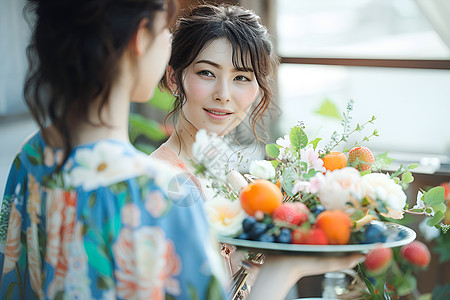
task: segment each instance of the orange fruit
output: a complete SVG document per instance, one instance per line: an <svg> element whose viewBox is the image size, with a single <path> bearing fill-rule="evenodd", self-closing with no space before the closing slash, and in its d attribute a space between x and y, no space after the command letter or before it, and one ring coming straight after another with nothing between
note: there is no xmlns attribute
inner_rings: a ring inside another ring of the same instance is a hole
<svg viewBox="0 0 450 300"><path fill-rule="evenodd" d="M255 212L260 211L270 214L282 203L283 196L278 186L270 181L262 179L258 179L251 183L241 190L240 197L240 202L242 207L247 214L254 216Z"/></svg>
<svg viewBox="0 0 450 300"><path fill-rule="evenodd" d="M372 153L367 147L362 146L360 147L355 147L350 150L348 154L348 164L354 167L360 171L364 171L369 170L374 162L374 157Z"/></svg>
<svg viewBox="0 0 450 300"><path fill-rule="evenodd" d="M323 230L328 238L329 244L334 245L342 245L347 244L350 238L351 230L353 224L349 216L344 212L340 210L335 210L331 211L323 211L317 216L315 226Z"/></svg>
<svg viewBox="0 0 450 300"><path fill-rule="evenodd" d="M332 171L336 169L341 169L347 166L347 157L343 153L336 151L331 151L331 152L323 157L324 167L328 170Z"/></svg>

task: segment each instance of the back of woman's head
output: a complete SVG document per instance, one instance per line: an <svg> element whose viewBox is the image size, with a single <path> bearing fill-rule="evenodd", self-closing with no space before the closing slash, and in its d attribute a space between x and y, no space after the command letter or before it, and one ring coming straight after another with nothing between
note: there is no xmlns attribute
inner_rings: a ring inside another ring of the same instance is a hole
<svg viewBox="0 0 450 300"><path fill-rule="evenodd" d="M199 53L213 41L220 38L226 38L232 44L232 61L235 68L253 71L261 91L261 100L251 114L255 125L269 106L272 94L269 82L275 72L278 65L278 58L275 54L271 40L266 28L261 24L260 19L254 12L238 6L224 5L217 6L205 4L195 7L188 13L178 20L173 31L172 53L169 65L174 69L174 78L179 88L178 92L179 96L176 101L174 109L171 114L177 113L182 107L185 96L182 83L182 73L194 60ZM168 88L167 77L162 81L162 85Z"/></svg>
<svg viewBox="0 0 450 300"><path fill-rule="evenodd" d="M94 100L100 99L99 112L106 105L112 85L119 71L119 61L142 20L147 18L149 31L153 29L155 14L162 11L167 11L168 19L174 17L174 0L29 0L24 10L33 27L33 34L27 50L29 65L24 92L25 99L35 119L42 128L51 123L56 127L65 140L65 147L68 153L71 148L67 119L69 111L77 113L77 118L88 121L87 117L89 105Z"/></svg>

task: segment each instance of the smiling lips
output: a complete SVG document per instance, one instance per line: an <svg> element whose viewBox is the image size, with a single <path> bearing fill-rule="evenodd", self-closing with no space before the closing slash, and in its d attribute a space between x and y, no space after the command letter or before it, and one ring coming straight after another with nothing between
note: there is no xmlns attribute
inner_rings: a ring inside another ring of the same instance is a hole
<svg viewBox="0 0 450 300"><path fill-rule="evenodd" d="M225 119L230 115L233 113L229 111L221 109L208 109L204 108L204 109L211 118L217 120L221 120Z"/></svg>

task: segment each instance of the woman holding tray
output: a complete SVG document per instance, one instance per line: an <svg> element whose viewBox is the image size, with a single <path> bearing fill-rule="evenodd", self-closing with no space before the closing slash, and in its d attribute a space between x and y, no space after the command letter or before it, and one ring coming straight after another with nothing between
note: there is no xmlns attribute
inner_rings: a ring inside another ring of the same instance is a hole
<svg viewBox="0 0 450 300"><path fill-rule="evenodd" d="M151 157L167 161L173 165L180 168L196 181L197 185L204 190L205 184L202 179L193 177L194 168L191 164L192 156L192 148L198 130L203 129L221 136L228 134L250 113L253 131L270 104L271 90L269 83L275 72L278 64L267 30L253 12L237 6L225 6L201 5L191 10L188 14L179 19L173 31L172 54L162 85L176 96L174 110L168 115L176 117L175 131L164 144L153 153ZM355 255L343 258L303 257L268 256L261 268L252 268L251 274L256 280L253 285L250 299L283 299L290 287L298 281L300 277L352 267L363 256ZM250 112L252 106L256 107Z"/></svg>
<svg viewBox="0 0 450 300"><path fill-rule="evenodd" d="M147 160L147 155L136 150L129 142L128 125L130 101L142 102L150 98L163 74L169 58L171 37L168 28L176 15L174 0L29 0L25 11L33 22L33 34L28 50L30 66L25 85L25 99L40 128L23 146L12 165L2 203L0 218L0 299L191 299L192 294L201 299L226 297L224 286L226 276L200 200L188 207L178 207L165 191L167 183L176 174L167 163ZM178 201L188 198L199 198L199 194L181 193L176 195Z"/></svg>

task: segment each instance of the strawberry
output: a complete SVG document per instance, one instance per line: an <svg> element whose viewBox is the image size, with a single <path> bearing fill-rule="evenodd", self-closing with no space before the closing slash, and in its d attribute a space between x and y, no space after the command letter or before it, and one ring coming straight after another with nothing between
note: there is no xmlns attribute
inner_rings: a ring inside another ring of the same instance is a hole
<svg viewBox="0 0 450 300"><path fill-rule="evenodd" d="M350 166L352 166L361 171L365 171L369 170L374 162L374 157L372 153L367 147L362 146L360 147L355 147L350 150L348 154L348 162Z"/></svg>
<svg viewBox="0 0 450 300"><path fill-rule="evenodd" d="M295 229L292 233L292 237L291 242L293 244L299 244L322 245L326 245L328 244L328 240L324 231L318 228L314 227L310 229L300 228Z"/></svg>
<svg viewBox="0 0 450 300"><path fill-rule="evenodd" d="M274 221L276 220L296 225L301 225L308 220L308 215L309 209L302 203L283 203L277 207L274 211L272 216Z"/></svg>
<svg viewBox="0 0 450 300"><path fill-rule="evenodd" d="M414 241L409 244L402 247L400 251L400 255L412 264L420 267L424 267L428 266L429 262L430 262L431 256L430 252L427 246L423 243L419 241Z"/></svg>
<svg viewBox="0 0 450 300"><path fill-rule="evenodd" d="M370 275L379 275L385 272L389 267L393 258L393 252L391 248L375 248L368 253L364 262L366 269Z"/></svg>

